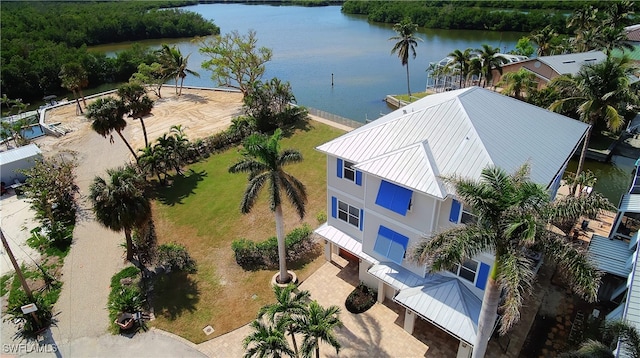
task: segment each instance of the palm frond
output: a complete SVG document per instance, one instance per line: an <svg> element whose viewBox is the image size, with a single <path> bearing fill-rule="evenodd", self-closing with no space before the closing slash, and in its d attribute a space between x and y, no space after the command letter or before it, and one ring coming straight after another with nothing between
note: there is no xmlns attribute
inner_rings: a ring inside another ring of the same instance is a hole
<svg viewBox="0 0 640 358"><path fill-rule="evenodd" d="M500 334L505 335L511 327L519 321L520 317L520 310L526 296L530 294L533 281L535 276L532 263L521 251L502 253L497 264L497 280L504 293L504 301L500 308L501 314L501 319Z"/></svg>

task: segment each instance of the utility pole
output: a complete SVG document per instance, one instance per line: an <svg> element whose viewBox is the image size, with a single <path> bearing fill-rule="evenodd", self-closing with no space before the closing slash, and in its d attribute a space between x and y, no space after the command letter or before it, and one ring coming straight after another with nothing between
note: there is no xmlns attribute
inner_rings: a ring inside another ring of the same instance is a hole
<svg viewBox="0 0 640 358"><path fill-rule="evenodd" d="M0 238L4 247L5 251L6 251L13 266L17 275L21 282L22 286L30 301L30 302L34 302L33 295L31 290L27 284L25 279L19 266L9 246L3 233L0 227Z"/></svg>

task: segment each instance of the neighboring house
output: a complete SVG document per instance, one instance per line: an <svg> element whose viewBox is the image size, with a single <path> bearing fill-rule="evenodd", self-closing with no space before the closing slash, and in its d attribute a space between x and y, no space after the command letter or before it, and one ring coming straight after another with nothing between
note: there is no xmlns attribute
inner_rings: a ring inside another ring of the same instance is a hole
<svg viewBox="0 0 640 358"><path fill-rule="evenodd" d="M32 168L37 160L41 157L41 150L34 144L28 144L30 145L20 147L6 151L0 152L0 170L1 180L7 186L15 184L15 181L23 182L26 180L26 176L19 171Z"/></svg>
<svg viewBox="0 0 640 358"><path fill-rule="evenodd" d="M624 55L629 56L631 60L637 63L640 63L640 24L634 25L625 27L625 31L627 36L627 42L635 48L632 50L627 50L623 51L619 49L614 49L612 52L612 56L616 57L620 57Z"/></svg>
<svg viewBox="0 0 640 358"><path fill-rule="evenodd" d="M590 255L599 269L604 272L598 298L600 302L613 302L616 306L611 312L606 312L606 318L610 320L621 319L634 326L640 331L640 264L638 243L640 226L640 172L638 168L640 158L636 163L636 170L629 191L623 195L610 233L608 237L593 235L589 248ZM623 351L618 351L615 356L624 357L629 356Z"/></svg>
<svg viewBox="0 0 640 358"><path fill-rule="evenodd" d="M460 340L458 357L468 357L475 339L483 292L493 260L492 253L484 253L467 260L453 272L427 274L427 268L407 260L407 252L420 241L436 232L473 220L473 214L457 200L455 192L443 182L442 177L455 175L478 180L482 170L491 164L512 172L526 162L530 163L532 180L548 188L554 198L567 163L586 133L589 125L482 88L471 87L427 96L316 148L327 155L327 196L329 219L315 231L325 239L325 257L330 260L333 253L345 251L359 258L359 279L370 286L378 288L378 301L390 298L406 308L404 329L412 333L416 315Z"/></svg>
<svg viewBox="0 0 640 358"><path fill-rule="evenodd" d="M498 71L494 71L494 83L499 82L501 77L505 74L511 72L516 72L523 68L535 74L537 79L539 89L543 87L554 78L562 75L569 74L573 75L577 74L583 65L603 62L606 58L606 54L601 51L590 51L590 52L566 54L562 55L542 56L502 66L502 75Z"/></svg>

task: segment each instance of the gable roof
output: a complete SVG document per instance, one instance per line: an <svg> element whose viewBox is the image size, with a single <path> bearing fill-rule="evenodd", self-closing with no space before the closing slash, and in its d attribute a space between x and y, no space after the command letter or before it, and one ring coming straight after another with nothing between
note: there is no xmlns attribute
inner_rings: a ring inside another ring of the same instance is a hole
<svg viewBox="0 0 640 358"><path fill-rule="evenodd" d="M316 147L319 151L356 163L356 168L414 190L439 198L445 198L449 193L439 177L455 175L470 178L479 178L481 171L489 165L496 165L511 173L528 161L531 165L531 180L547 187L563 167L587 130L588 125L561 115L479 87L471 87L428 96L326 143Z"/></svg>
<svg viewBox="0 0 640 358"><path fill-rule="evenodd" d="M583 65L599 63L605 60L607 56L603 51L591 51L589 52L577 53L548 56L542 56L532 60L535 62L537 60L547 65L560 75L567 74L576 75Z"/></svg>

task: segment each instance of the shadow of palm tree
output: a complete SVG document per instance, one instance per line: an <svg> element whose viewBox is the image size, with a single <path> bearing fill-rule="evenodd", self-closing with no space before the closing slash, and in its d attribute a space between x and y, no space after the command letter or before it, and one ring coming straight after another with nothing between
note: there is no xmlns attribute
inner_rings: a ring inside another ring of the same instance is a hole
<svg viewBox="0 0 640 358"><path fill-rule="evenodd" d="M152 304L156 316L162 316L171 320L175 319L185 311L192 312L196 310L196 305L199 301L199 290L196 281L191 278L190 275L184 272L175 272L167 274L161 274L155 278Z"/></svg>
<svg viewBox="0 0 640 358"><path fill-rule="evenodd" d="M350 353L355 352L354 356L390 358L396 356L385 351L379 344L382 338L381 328L383 325L370 315L365 313L359 314L353 314L345 311L343 314L355 315L355 320L359 327L367 328L362 332L354 332L345 326L336 330L338 340L341 344L343 349L348 349ZM327 357L339 357L332 348L325 346L322 353Z"/></svg>
<svg viewBox="0 0 640 358"><path fill-rule="evenodd" d="M184 93L180 96L182 97L186 100L197 103L199 103L203 104L208 103L208 100L204 97L199 95Z"/></svg>
<svg viewBox="0 0 640 358"><path fill-rule="evenodd" d="M194 194L194 189L198 186L198 182L202 181L208 174L204 171L196 172L190 169L187 175L176 175L170 178L172 184L166 187L162 187L157 190L157 197L160 202L166 205L173 206L177 204L183 204L183 200L193 194Z"/></svg>

